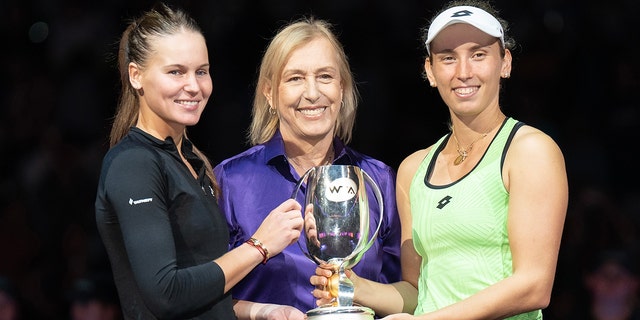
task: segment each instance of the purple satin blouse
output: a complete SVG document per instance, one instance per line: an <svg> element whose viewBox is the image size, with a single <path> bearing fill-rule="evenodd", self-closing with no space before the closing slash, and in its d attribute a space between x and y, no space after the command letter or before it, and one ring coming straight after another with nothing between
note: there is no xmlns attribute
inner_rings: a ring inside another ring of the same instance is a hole
<svg viewBox="0 0 640 320"><path fill-rule="evenodd" d="M281 135L278 131L272 139L264 144L254 146L239 154L223 161L213 169L221 189L219 204L227 219L230 233L230 249L241 245L254 234L266 215L285 200L291 197L299 176L286 159ZM380 161L351 149L336 138L333 143L336 154L333 164L356 165L371 176L378 186L382 194L384 207L384 218L376 239L360 261L352 268L359 276L385 283L397 282L401 279L400 260L400 236L401 230L395 198L395 172L392 168ZM306 245L302 236L298 242L288 247L280 254L271 257L265 265L260 264L232 289L233 298L257 302L290 305L304 312L316 307L315 300L311 292L314 288L310 283L310 276L315 273L316 264L305 256ZM370 235L374 232L380 220L380 210L374 193L368 188L367 194L370 212ZM304 204L304 187L299 190L296 200Z"/></svg>

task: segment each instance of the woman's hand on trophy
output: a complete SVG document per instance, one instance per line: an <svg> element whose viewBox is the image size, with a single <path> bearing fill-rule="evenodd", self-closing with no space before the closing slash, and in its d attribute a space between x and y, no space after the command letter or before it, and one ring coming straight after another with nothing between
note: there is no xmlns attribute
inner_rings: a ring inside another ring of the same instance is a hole
<svg viewBox="0 0 640 320"><path fill-rule="evenodd" d="M333 305L337 305L337 300L339 285L339 275L335 269L335 265L327 264L321 264L316 269L316 273L310 277L310 282L315 288L312 292L313 296L317 299L316 303L318 306ZM345 269L345 275L352 281L358 278L356 274L350 269ZM354 284L354 291L355 289L355 282Z"/></svg>
<svg viewBox="0 0 640 320"><path fill-rule="evenodd" d="M268 251L269 257L278 254L288 246L298 241L304 224L301 210L301 206L296 200L288 199L271 211L254 234L253 238L259 240Z"/></svg>
<svg viewBox="0 0 640 320"><path fill-rule="evenodd" d="M330 291L329 287L332 277L335 273L333 269L328 265L321 265L316 268L315 275L310 276L310 282L315 288L312 292L313 296L318 300L316 302L317 306L322 306L332 304L336 299L337 294L333 295Z"/></svg>

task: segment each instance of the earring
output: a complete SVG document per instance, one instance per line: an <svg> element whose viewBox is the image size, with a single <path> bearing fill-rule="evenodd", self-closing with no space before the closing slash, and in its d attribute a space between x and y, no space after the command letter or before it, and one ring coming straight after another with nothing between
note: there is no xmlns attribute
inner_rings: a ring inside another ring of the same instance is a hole
<svg viewBox="0 0 640 320"><path fill-rule="evenodd" d="M505 73L503 76L504 79L505 77L505 79L510 77L510 74L509 73Z"/></svg>
<svg viewBox="0 0 640 320"><path fill-rule="evenodd" d="M435 82L430 82L430 86L435 88L437 86Z"/></svg>
<svg viewBox="0 0 640 320"><path fill-rule="evenodd" d="M276 111L273 107L269 107L269 113L272 115L276 115Z"/></svg>

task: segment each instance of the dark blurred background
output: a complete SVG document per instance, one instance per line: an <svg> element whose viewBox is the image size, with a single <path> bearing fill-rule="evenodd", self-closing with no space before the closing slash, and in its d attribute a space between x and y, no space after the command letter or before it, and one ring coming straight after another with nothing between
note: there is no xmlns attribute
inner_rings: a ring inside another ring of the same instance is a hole
<svg viewBox="0 0 640 320"><path fill-rule="evenodd" d="M95 193L101 161L108 147L108 134L119 91L115 58L117 42L129 19L150 8L154 1L2 0L0 7L0 57L3 62L0 92L0 278L9 284L23 308L23 319L70 319L69 308L80 281L109 276L109 264L96 232L94 216ZM576 319L577 310L586 308L582 273L596 253L612 248L637 249L640 208L639 170L635 164L639 146L640 38L637 26L640 6L637 0L584 1L574 0L502 0L493 2L510 24L510 33L520 45L514 53L513 70L503 89L501 105L506 114L544 130L556 140L564 151L570 182L570 202L552 303L545 311L545 319ZM424 55L420 30L445 1L341 0L310 1L292 0L222 0L218 1L168 1L189 11L204 29L210 51L214 92L198 126L189 129L190 138L216 163L247 148L245 140L259 59L268 41L283 24L302 15L312 15L332 21L350 60L362 96L352 146L397 168L402 159L415 150L426 147L447 131L448 112L436 92L422 78Z"/></svg>

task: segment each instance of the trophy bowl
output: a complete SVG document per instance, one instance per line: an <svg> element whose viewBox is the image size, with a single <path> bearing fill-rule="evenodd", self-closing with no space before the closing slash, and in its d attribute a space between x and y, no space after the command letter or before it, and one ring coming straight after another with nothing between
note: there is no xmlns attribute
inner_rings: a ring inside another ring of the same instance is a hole
<svg viewBox="0 0 640 320"><path fill-rule="evenodd" d="M304 231L306 250L298 243L306 256L319 265L333 270L335 274L331 277L327 289L335 299L333 304L316 308L307 312L307 319L373 319L374 312L369 308L353 305L353 285L343 270L351 268L359 262L375 240L383 219L383 201L379 187L363 169L352 165L326 165L310 168L298 181L291 196L294 200L306 180L304 211ZM379 203L381 217L374 232L370 235L370 224L367 191L367 183L371 188Z"/></svg>

